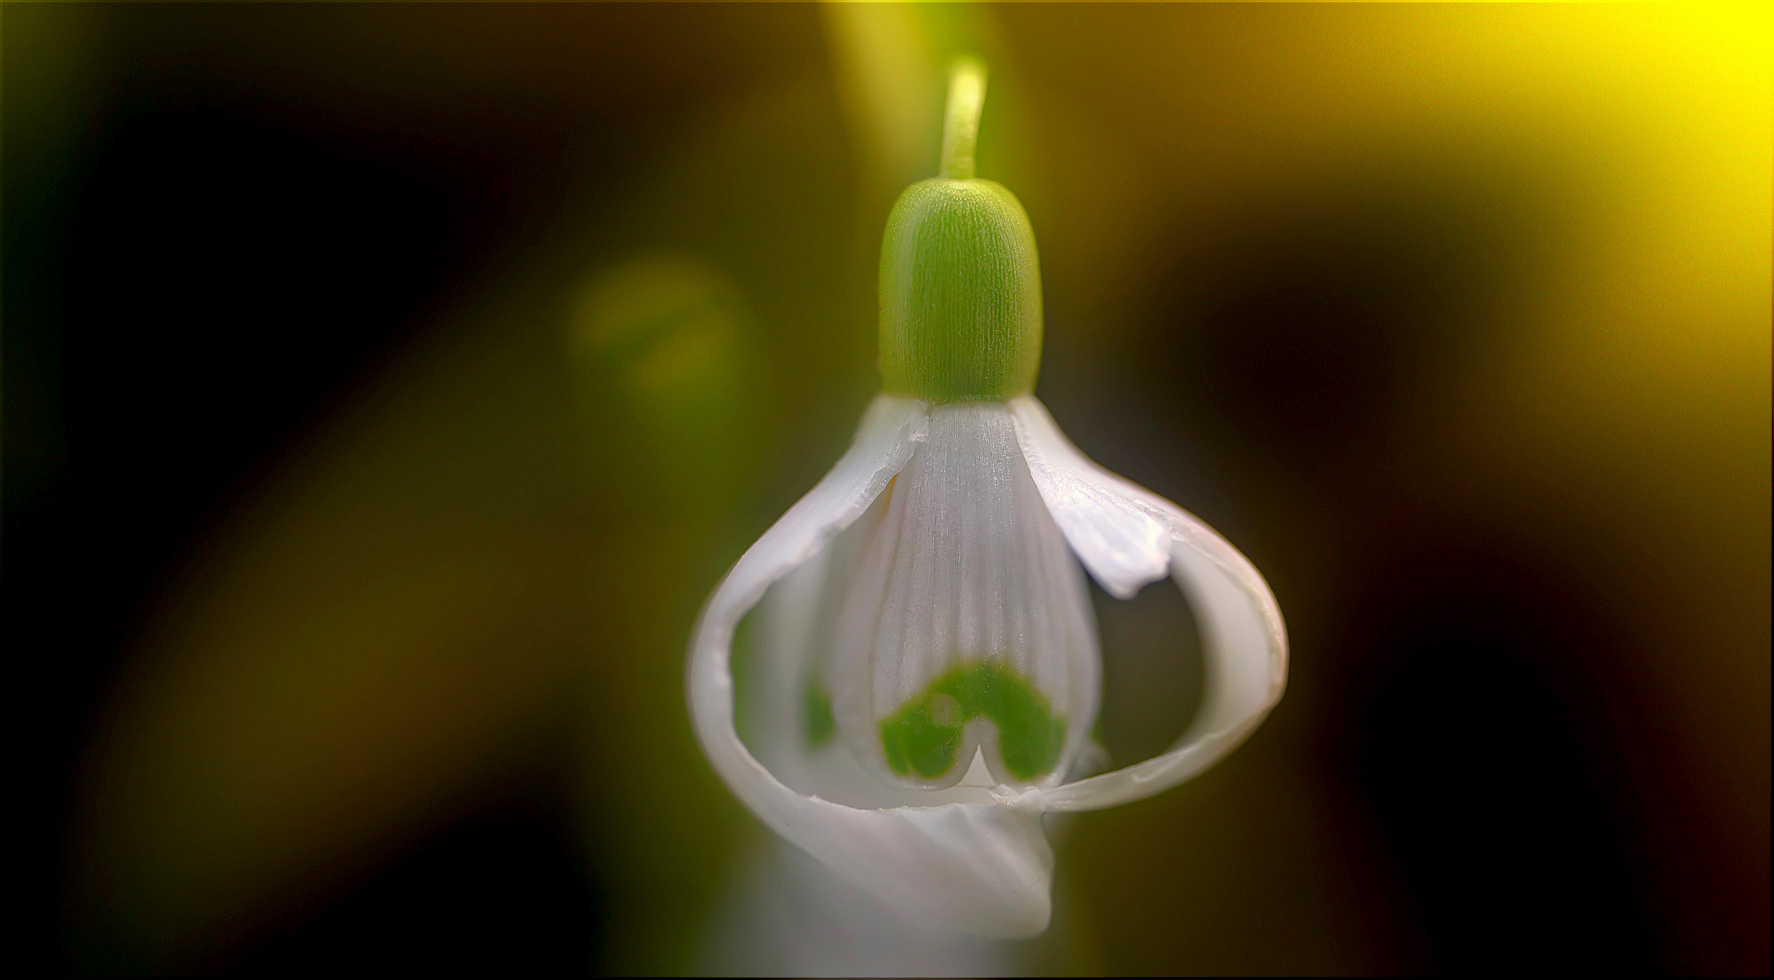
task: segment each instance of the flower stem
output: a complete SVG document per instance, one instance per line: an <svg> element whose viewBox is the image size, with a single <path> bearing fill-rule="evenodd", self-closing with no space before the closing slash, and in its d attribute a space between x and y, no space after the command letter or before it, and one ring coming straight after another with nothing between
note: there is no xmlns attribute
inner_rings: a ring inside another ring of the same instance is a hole
<svg viewBox="0 0 1774 980"><path fill-rule="evenodd" d="M975 175L975 152L979 122L986 86L986 69L982 62L970 56L962 56L951 64L945 117L940 176L950 179L972 179Z"/></svg>

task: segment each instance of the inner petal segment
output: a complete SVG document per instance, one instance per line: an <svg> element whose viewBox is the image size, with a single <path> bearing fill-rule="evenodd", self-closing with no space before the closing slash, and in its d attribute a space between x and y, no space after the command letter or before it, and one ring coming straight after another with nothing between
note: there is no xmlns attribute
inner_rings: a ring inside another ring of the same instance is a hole
<svg viewBox="0 0 1774 980"><path fill-rule="evenodd" d="M890 488L880 522L872 528L838 619L830 672L833 718L850 751L885 779L907 785L941 787L958 782L979 751L995 779L1010 784L1044 784L1062 774L1094 722L1100 679L1095 630L1082 573L1032 481L1005 405L969 402L933 408L927 438Z"/></svg>

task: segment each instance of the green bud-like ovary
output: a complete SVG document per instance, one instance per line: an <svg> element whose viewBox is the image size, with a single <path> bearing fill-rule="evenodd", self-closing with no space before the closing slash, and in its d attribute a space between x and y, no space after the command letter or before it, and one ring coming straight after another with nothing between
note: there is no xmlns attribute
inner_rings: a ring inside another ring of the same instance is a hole
<svg viewBox="0 0 1774 980"><path fill-rule="evenodd" d="M883 241L879 288L880 316L880 364L885 392L940 402L1004 400L1031 392L1038 372L1043 331L1042 302L1036 244L1027 215L1011 191L989 180L935 178L915 183L902 193L889 216Z"/></svg>

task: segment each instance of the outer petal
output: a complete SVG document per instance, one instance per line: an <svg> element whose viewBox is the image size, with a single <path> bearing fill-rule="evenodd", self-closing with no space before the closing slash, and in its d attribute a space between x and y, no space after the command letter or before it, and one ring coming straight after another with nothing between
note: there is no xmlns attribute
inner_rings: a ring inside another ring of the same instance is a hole
<svg viewBox="0 0 1774 980"><path fill-rule="evenodd" d="M1131 599L1144 585L1165 577L1169 569L1171 529L1166 511L1145 501L1145 492L1095 465L1069 442L1037 399L1024 395L1009 402L1021 448L1035 482L1055 520L1082 563L1103 588L1118 599Z"/></svg>
<svg viewBox="0 0 1774 980"><path fill-rule="evenodd" d="M769 826L847 879L912 919L936 928L999 938L1027 937L1045 929L1049 916L1053 855L1041 828L1037 801L964 803L874 810L859 809L796 793L771 774L746 748L735 731L730 655L735 627L773 582L816 554L833 535L858 518L908 460L923 435L928 407L920 401L882 396L869 408L854 444L832 471L747 551L713 594L694 632L689 669L689 690L693 724L704 751L728 787ZM978 790L982 802L993 799L987 791Z"/></svg>
<svg viewBox="0 0 1774 980"><path fill-rule="evenodd" d="M1148 761L1041 792L1047 810L1093 810L1149 796L1189 779L1231 752L1258 726L1283 693L1288 645L1280 611L1266 583L1247 559L1209 527L1173 503L1097 466L1069 442L1037 399L1025 395L1010 402L1021 445L1037 485L1067 540L1099 583L1117 598L1130 598L1140 587L1169 573L1194 606L1203 636L1207 683L1199 716L1169 751Z"/></svg>

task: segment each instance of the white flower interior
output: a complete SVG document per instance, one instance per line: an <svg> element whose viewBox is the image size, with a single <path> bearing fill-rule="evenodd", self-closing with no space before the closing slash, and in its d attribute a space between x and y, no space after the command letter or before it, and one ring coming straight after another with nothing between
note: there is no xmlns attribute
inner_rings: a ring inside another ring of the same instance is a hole
<svg viewBox="0 0 1774 980"><path fill-rule="evenodd" d="M1096 629L1081 569L1031 478L1009 409L998 403L960 403L932 408L925 440L862 522L863 546L838 615L824 672L836 726L850 752L883 779L902 785L935 788L958 783L979 756L998 783L1026 786L1055 785L1078 755L1095 720L1101 682Z"/></svg>

